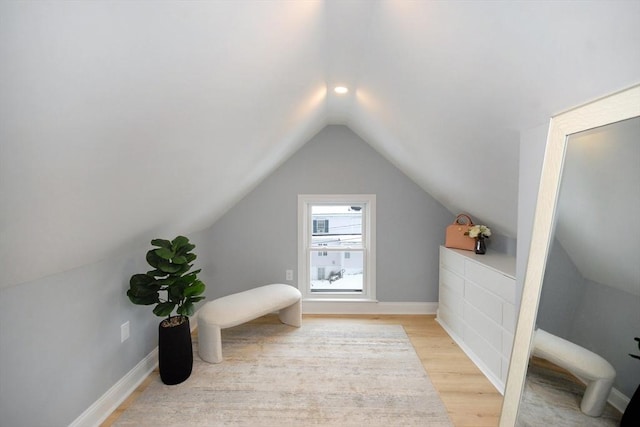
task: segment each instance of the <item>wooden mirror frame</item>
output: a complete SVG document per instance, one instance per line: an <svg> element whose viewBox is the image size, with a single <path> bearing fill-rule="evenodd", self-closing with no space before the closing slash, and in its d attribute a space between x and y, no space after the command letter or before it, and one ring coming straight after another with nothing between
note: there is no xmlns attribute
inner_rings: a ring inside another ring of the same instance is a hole
<svg viewBox="0 0 640 427"><path fill-rule="evenodd" d="M635 86L553 117L550 122L536 207L529 256L525 275L519 314L511 356L499 427L510 427L515 426L527 371L531 345L547 258L551 242L557 202L568 137L573 134L635 117L640 116L640 86Z"/></svg>

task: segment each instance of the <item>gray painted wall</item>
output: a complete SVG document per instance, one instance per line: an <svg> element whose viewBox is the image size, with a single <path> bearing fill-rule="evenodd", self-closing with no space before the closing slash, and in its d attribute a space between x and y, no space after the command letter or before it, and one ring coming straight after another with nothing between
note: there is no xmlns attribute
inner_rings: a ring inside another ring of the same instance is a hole
<svg viewBox="0 0 640 427"><path fill-rule="evenodd" d="M0 288L0 425L15 427L63 426L71 423L157 346L157 329L160 318L153 315L151 307L133 305L125 295L130 275L150 270L144 257L151 244L125 250L121 256L48 277L7 288ZM120 344L120 324L130 320L130 339ZM197 234L188 235L197 246L195 253L199 255L203 253ZM207 269L206 264L197 259L195 265Z"/></svg>
<svg viewBox="0 0 640 427"><path fill-rule="evenodd" d="M297 270L297 194L377 194L377 300L387 302L438 302L438 248L444 241L444 229L453 219L452 214L348 128L344 126L327 126L211 227L207 232L208 246L213 277L206 294L210 299L260 285L277 282L285 283L285 269Z"/></svg>
<svg viewBox="0 0 640 427"><path fill-rule="evenodd" d="M543 281L536 325L551 333L571 341L574 320L583 296L583 279L566 252L555 238L551 246Z"/></svg>
<svg viewBox="0 0 640 427"><path fill-rule="evenodd" d="M519 172L518 208L517 235L516 277L517 295L517 302L521 299L522 291L531 241L534 217L541 174L548 130L548 124L544 124L521 133Z"/></svg>

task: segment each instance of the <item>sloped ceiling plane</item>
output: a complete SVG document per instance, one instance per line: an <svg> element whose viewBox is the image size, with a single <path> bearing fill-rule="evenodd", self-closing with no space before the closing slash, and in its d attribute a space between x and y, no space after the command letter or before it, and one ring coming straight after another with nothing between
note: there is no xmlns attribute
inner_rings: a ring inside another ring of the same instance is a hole
<svg viewBox="0 0 640 427"><path fill-rule="evenodd" d="M520 132L546 124L552 115L640 82L640 1L572 1L320 1L131 1L125 2L3 1L0 6L0 222L3 287L95 262L158 234L201 230L209 226L327 124L346 124L453 213L467 210L505 236L516 237L516 227ZM338 84L350 89L342 96L332 90Z"/></svg>

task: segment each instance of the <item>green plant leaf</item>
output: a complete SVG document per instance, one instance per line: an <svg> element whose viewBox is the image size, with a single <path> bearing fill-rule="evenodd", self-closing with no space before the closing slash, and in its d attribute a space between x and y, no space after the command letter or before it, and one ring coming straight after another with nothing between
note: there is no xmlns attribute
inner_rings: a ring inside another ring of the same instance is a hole
<svg viewBox="0 0 640 427"><path fill-rule="evenodd" d="M151 305L159 302L159 297L157 293L155 293L144 295L140 295L132 289L127 291L127 295L132 303L139 305Z"/></svg>
<svg viewBox="0 0 640 427"><path fill-rule="evenodd" d="M193 283L197 278L197 277L194 273L190 273L185 275L184 275L176 280L176 283L187 286Z"/></svg>
<svg viewBox="0 0 640 427"><path fill-rule="evenodd" d="M160 278L155 282L164 287L168 287L173 285L176 281L180 279L179 277L169 276L165 278Z"/></svg>
<svg viewBox="0 0 640 427"><path fill-rule="evenodd" d="M176 249L185 247L185 246L189 244L189 239L183 236L177 236L171 243L172 248Z"/></svg>
<svg viewBox="0 0 640 427"><path fill-rule="evenodd" d="M189 254L185 254L188 264L189 263L193 262L197 257L196 255L192 253L187 253Z"/></svg>
<svg viewBox="0 0 640 427"><path fill-rule="evenodd" d="M176 264L186 264L187 262L187 258L184 256L178 255L174 257L173 256L172 262Z"/></svg>
<svg viewBox="0 0 640 427"><path fill-rule="evenodd" d="M134 274L130 279L130 286L139 285L147 285L155 281L154 277L149 276L146 274Z"/></svg>
<svg viewBox="0 0 640 427"><path fill-rule="evenodd" d="M146 273L149 276L157 277L160 276L166 276L166 273L163 272L157 269L153 269L155 270L151 270Z"/></svg>
<svg viewBox="0 0 640 427"><path fill-rule="evenodd" d="M173 264L168 261L163 259L159 259L158 263L157 268L162 271L169 274L173 274L181 270L182 265L177 264Z"/></svg>
<svg viewBox="0 0 640 427"><path fill-rule="evenodd" d="M154 251L155 254L159 257L165 260L170 260L175 256L175 252L173 250L165 248L159 248Z"/></svg>
<svg viewBox="0 0 640 427"><path fill-rule="evenodd" d="M187 297L191 297L196 296L202 294L205 290L205 284L199 280L196 280L193 284L184 289L184 296Z"/></svg>
<svg viewBox="0 0 640 427"><path fill-rule="evenodd" d="M173 286L169 287L167 291L168 291L169 299L173 301L184 299L184 289L187 287L184 285L178 285L174 284Z"/></svg>
<svg viewBox="0 0 640 427"><path fill-rule="evenodd" d="M195 245L191 244L187 244L185 245L180 247L176 249L176 253L179 255L187 255L189 252L195 248Z"/></svg>
<svg viewBox="0 0 640 427"><path fill-rule="evenodd" d="M177 271L173 273L176 275L181 276L188 272L192 266L188 264L174 264L179 267Z"/></svg>
<svg viewBox="0 0 640 427"><path fill-rule="evenodd" d="M159 269L159 264L162 259L156 254L154 249L151 250L146 253L146 259L147 263L156 269Z"/></svg>
<svg viewBox="0 0 640 427"><path fill-rule="evenodd" d="M180 306L177 311L179 315L180 314L187 316L191 316L195 313L195 308L193 303L189 301L187 301L181 306Z"/></svg>
<svg viewBox="0 0 640 427"><path fill-rule="evenodd" d="M158 298L157 294L161 287L155 280L154 278L144 274L136 274L131 277L130 282L130 288L127 294L134 297L139 298L143 298L146 305L147 297L152 295L156 298Z"/></svg>
<svg viewBox="0 0 640 427"><path fill-rule="evenodd" d="M171 243L169 240L161 239L154 239L150 241L153 246L160 247L170 249L171 247Z"/></svg>
<svg viewBox="0 0 640 427"><path fill-rule="evenodd" d="M140 297L149 295L156 294L160 291L161 287L158 284L155 283L151 284L131 284L129 291L134 295Z"/></svg>
<svg viewBox="0 0 640 427"><path fill-rule="evenodd" d="M166 317L170 315L173 311L175 307L176 304L171 302L166 302L158 304L153 310L153 313L161 317Z"/></svg>

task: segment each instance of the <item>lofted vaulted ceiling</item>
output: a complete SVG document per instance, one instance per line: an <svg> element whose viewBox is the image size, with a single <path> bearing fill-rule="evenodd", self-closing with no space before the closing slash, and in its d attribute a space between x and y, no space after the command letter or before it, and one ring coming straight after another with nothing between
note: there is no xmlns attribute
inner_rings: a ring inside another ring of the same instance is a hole
<svg viewBox="0 0 640 427"><path fill-rule="evenodd" d="M70 2L46 1L2 1L0 5L0 253L3 287L92 263L156 236L205 229L328 123L347 125L453 212L467 211L506 236L516 236L519 131L546 124L551 115L640 82L640 1L565 2L441 1L115 1ZM336 84L348 85L350 93L340 97L331 91Z"/></svg>

